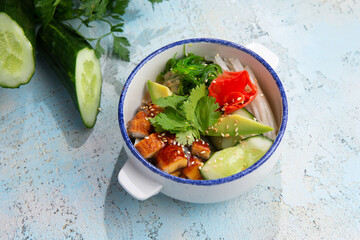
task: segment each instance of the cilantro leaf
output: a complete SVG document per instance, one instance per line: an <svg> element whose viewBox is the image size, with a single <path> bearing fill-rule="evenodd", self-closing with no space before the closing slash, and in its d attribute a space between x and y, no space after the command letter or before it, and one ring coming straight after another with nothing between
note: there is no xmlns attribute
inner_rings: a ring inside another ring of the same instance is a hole
<svg viewBox="0 0 360 240"><path fill-rule="evenodd" d="M95 52L97 57L100 58L102 54L106 53L105 52L105 49L101 46L100 41L102 39L98 39L98 40L95 47Z"/></svg>
<svg viewBox="0 0 360 240"><path fill-rule="evenodd" d="M181 96L173 94L167 97L163 97L159 98L153 102L155 103L155 104L163 108L170 107L171 107L174 109L178 109L179 104L185 101L188 98L185 96Z"/></svg>
<svg viewBox="0 0 360 240"><path fill-rule="evenodd" d="M194 113L195 117L194 122L197 128L204 134L207 129L207 128L216 123L221 114L220 111L216 111L219 107L218 103L215 103L216 99L212 97L205 96L200 99L199 100Z"/></svg>
<svg viewBox="0 0 360 240"><path fill-rule="evenodd" d="M199 85L195 88L190 91L190 94L188 100L184 102L183 106L183 110L185 113L187 120L192 121L193 121L194 117L194 111L200 98L206 96L206 87L204 84L200 84L202 85Z"/></svg>
<svg viewBox="0 0 360 240"><path fill-rule="evenodd" d="M34 4L35 6L35 11L36 15L40 18L40 20L44 25L46 27L52 19L53 17L57 6L60 2L60 0L35 0Z"/></svg>
<svg viewBox="0 0 360 240"><path fill-rule="evenodd" d="M194 142L196 138L200 138L200 135L198 131L194 128L191 128L185 131L176 133L176 141L183 145L191 145L193 141Z"/></svg>
<svg viewBox="0 0 360 240"><path fill-rule="evenodd" d="M130 56L129 58L130 53L127 47L131 45L129 44L128 40L124 37L118 37L114 35L113 36L113 50L116 55L121 59L126 61L130 61Z"/></svg>
<svg viewBox="0 0 360 240"><path fill-rule="evenodd" d="M168 131L172 133L175 133L188 130L190 126L188 122L184 121L184 118L174 109L170 108L166 108L164 112L159 114L154 118L157 124L161 126L163 129Z"/></svg>

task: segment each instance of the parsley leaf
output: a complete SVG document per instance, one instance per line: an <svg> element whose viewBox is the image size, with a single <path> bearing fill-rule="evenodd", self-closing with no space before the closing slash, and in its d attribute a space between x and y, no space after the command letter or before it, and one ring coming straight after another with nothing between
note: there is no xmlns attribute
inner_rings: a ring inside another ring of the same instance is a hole
<svg viewBox="0 0 360 240"><path fill-rule="evenodd" d="M179 96L174 94L167 97L157 99L154 103L159 106L165 109L163 113L158 114L155 118L150 118L150 122L154 126L156 131L159 132L168 131L176 135L176 140L184 145L190 145L195 139L199 139L201 134L204 134L208 127L216 123L221 114L218 110L219 106L215 101L215 98L207 96L206 86L202 84L190 91L190 95L186 96Z"/></svg>
<svg viewBox="0 0 360 240"><path fill-rule="evenodd" d="M220 111L216 111L219 107L219 103L215 103L216 99L212 97L205 96L200 99L199 100L195 109L194 117L195 116L194 122L196 126L200 131L203 135L204 134L208 127L209 127L216 123L221 114L221 112Z"/></svg>
<svg viewBox="0 0 360 240"><path fill-rule="evenodd" d="M46 27L53 19L61 22L74 19L79 19L81 23L79 27L70 26L75 29L79 29L83 25L89 28L94 27L89 24L95 21L105 22L109 27L109 31L104 35L93 38L86 38L88 42L96 41L95 47L96 55L99 58L106 52L103 46L101 46L101 40L110 35L113 37L113 46L112 48L114 55L125 61L129 61L130 60L128 47L130 46L129 41L123 36L118 35L123 32L124 21L123 16L130 0L34 0L35 11L36 17L36 21ZM153 4L163 1L161 0L147 0Z"/></svg>
<svg viewBox="0 0 360 240"><path fill-rule="evenodd" d="M174 109L178 109L178 107L179 103L183 102L188 98L185 96L179 96L174 94L167 97L163 97L159 98L153 102L155 103L155 104L163 108L170 107L171 107Z"/></svg>
<svg viewBox="0 0 360 240"><path fill-rule="evenodd" d="M113 36L113 47L114 53L118 55L122 60L129 61L130 59L129 54L130 56L130 53L127 47L130 46L130 45L127 39L123 37L118 37L114 35Z"/></svg>
<svg viewBox="0 0 360 240"><path fill-rule="evenodd" d="M187 120L192 121L193 121L194 117L194 111L200 98L201 98L207 95L206 90L206 86L202 84L200 85L199 85L195 88L191 90L190 94L187 101L184 102L183 109L185 113Z"/></svg>
<svg viewBox="0 0 360 240"><path fill-rule="evenodd" d="M34 4L35 6L35 11L38 16L39 16L40 20L44 25L46 27L52 19L53 17L57 6L60 2L60 0L35 0Z"/></svg>
<svg viewBox="0 0 360 240"><path fill-rule="evenodd" d="M155 118L156 123L160 125L163 129L168 131L172 133L175 133L184 131L188 130L191 127L189 123L190 122L184 121L183 117L174 109L172 108L166 108L164 112L157 115Z"/></svg>

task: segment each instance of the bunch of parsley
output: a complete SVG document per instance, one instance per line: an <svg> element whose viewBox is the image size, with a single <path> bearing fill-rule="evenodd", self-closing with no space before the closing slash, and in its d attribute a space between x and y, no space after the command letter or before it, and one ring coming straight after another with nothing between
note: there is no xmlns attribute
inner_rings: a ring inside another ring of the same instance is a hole
<svg viewBox="0 0 360 240"><path fill-rule="evenodd" d="M185 96L173 95L164 98L160 98L154 101L155 104L165 109L164 112L160 113L156 117L148 119L155 128L155 132L161 132L168 131L171 133L176 134L176 140L183 145L191 145L195 139L200 139L200 135L205 135L206 130L211 126L217 122L221 114L218 110L219 106L215 101L216 99L208 96L207 89L204 84L201 84L190 91L190 95Z"/></svg>
<svg viewBox="0 0 360 240"><path fill-rule="evenodd" d="M95 46L96 55L99 59L105 52L105 50L101 45L101 40L107 36L111 35L113 39L113 51L114 55L125 61L129 61L129 52L128 48L130 44L126 37L118 35L123 32L124 20L122 17L124 14L130 0L34 0L35 7L35 11L38 23L47 26L52 20L61 21L66 21L76 19L80 20L81 25L76 28L78 29L83 25L90 28L93 21L101 21L107 23L109 26L109 31L104 35L94 38L88 38L84 36L90 42L96 41ZM163 0L148 0L153 4Z"/></svg>

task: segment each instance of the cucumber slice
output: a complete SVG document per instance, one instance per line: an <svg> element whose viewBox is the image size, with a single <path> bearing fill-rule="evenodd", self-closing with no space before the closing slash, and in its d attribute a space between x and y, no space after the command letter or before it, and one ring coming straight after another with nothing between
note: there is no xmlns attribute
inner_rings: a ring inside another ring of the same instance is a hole
<svg viewBox="0 0 360 240"><path fill-rule="evenodd" d="M244 117L250 119L254 120L255 119L254 115L244 108L240 108L242 109L239 109L231 113L231 115L239 115Z"/></svg>
<svg viewBox="0 0 360 240"><path fill-rule="evenodd" d="M50 65L68 91L73 100L75 105L79 111L84 125L88 128L92 128L95 124L100 105L101 87L102 81L100 63L95 54L94 50L88 42L83 37L70 27L63 24L53 21L48 24L46 28L40 28L38 35L38 40L39 46Z"/></svg>
<svg viewBox="0 0 360 240"><path fill-rule="evenodd" d="M33 5L31 1L11 0L2 0L0 4L0 86L8 88L14 88L29 82L33 75L35 70L35 53L34 49L35 37L34 39L35 30L33 14Z"/></svg>
<svg viewBox="0 0 360 240"><path fill-rule="evenodd" d="M252 165L260 159L269 149L273 143L272 140L264 136L252 136L254 137L249 137L240 142L239 144L233 147L227 148L220 151L214 153L210 159L204 164L200 171L204 178L208 180L213 179L223 178L235 174L244 170Z"/></svg>
<svg viewBox="0 0 360 240"><path fill-rule="evenodd" d="M100 102L101 88L101 74L100 63L95 54L94 50L88 48L84 48L78 52L77 59L76 58L75 82L77 97L77 101L79 106L79 110L83 121L86 127L92 127L95 123L96 118Z"/></svg>

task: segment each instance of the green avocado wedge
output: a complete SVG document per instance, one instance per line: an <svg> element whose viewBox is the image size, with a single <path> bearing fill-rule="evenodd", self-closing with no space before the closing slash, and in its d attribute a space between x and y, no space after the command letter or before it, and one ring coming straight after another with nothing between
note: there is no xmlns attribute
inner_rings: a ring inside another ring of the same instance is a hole
<svg viewBox="0 0 360 240"><path fill-rule="evenodd" d="M148 89L152 102L153 102L159 98L161 97L165 97L169 96L173 94L171 90L168 87L158 83L148 80L147 85Z"/></svg>
<svg viewBox="0 0 360 240"><path fill-rule="evenodd" d="M271 131L274 129L255 120L246 117L238 115L227 115L220 118L217 123L212 126L207 130L206 135L211 136L216 136L229 137L243 135L256 134L260 134Z"/></svg>

